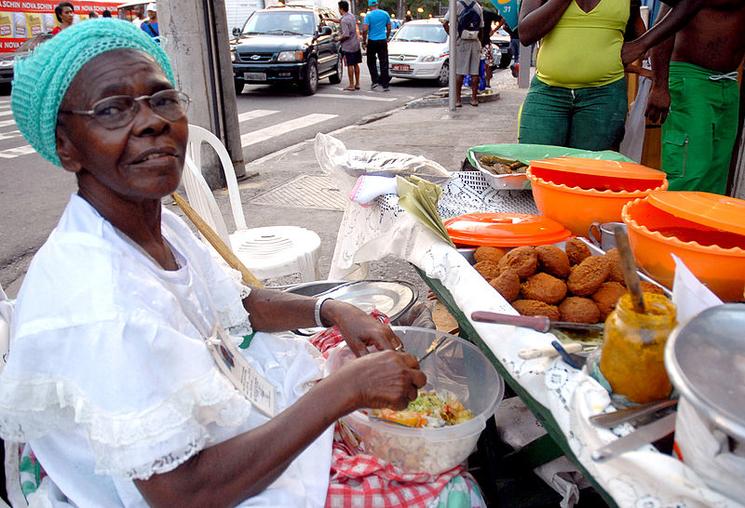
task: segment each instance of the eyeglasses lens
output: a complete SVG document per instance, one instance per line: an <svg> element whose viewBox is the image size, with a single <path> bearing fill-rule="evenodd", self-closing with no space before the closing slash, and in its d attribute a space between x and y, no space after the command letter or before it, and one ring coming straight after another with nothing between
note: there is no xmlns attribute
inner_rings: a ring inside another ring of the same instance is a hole
<svg viewBox="0 0 745 508"><path fill-rule="evenodd" d="M131 123L138 110L136 100L128 96L118 96L109 98L95 105L94 110L95 119L104 127L110 129L120 128ZM189 101L188 96L176 90L164 90L155 94L147 99L150 107L155 114L169 121L176 121L184 117L188 109Z"/></svg>

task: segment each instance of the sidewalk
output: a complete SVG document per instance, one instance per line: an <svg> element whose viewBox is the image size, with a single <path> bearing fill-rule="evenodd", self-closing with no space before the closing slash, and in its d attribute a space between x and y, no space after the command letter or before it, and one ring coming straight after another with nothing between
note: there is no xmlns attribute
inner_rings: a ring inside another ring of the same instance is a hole
<svg viewBox="0 0 745 508"><path fill-rule="evenodd" d="M496 73L493 79L493 88L501 93L498 100L472 107L467 102L451 116L446 107L434 107L397 110L385 118L363 125L350 126L330 134L342 141L348 149L392 151L420 155L438 162L451 171L460 169L468 148L475 145L494 143L512 143L517 141L517 113L527 91L518 89L509 71ZM323 176L315 157L312 139L256 161L247 166L247 173L256 172L260 174L240 184L242 200L248 226L293 225L308 228L318 233L322 241L320 264L320 277L325 278L328 273L338 230L347 197L334 188L333 182ZM371 267L374 277L401 278L418 283L418 278L406 264L397 260L389 260ZM232 221L226 191L217 191L215 195L226 219Z"/></svg>

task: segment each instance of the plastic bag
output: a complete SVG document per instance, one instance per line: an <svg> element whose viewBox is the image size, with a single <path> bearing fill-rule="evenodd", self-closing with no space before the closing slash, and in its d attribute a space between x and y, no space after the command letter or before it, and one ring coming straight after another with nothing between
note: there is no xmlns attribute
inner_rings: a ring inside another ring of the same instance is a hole
<svg viewBox="0 0 745 508"><path fill-rule="evenodd" d="M356 178L363 175L392 176L409 176L414 175L438 183L442 183L451 177L451 173L438 163L420 156L401 153L377 151L347 150L344 144L339 140L329 135L318 133L315 139L315 152L317 160L323 171L328 174L337 171L342 171L349 176Z"/></svg>
<svg viewBox="0 0 745 508"><path fill-rule="evenodd" d="M645 77L640 77L639 80L637 96L630 109L627 118L625 126L625 135L620 147L620 152L637 162L640 162L642 157L646 128L646 121L645 114L649 95L653 81Z"/></svg>

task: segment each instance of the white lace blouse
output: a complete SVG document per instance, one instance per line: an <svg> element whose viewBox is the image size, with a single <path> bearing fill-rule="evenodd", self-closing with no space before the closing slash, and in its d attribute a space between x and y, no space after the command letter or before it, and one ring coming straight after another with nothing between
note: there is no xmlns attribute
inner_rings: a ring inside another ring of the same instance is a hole
<svg viewBox="0 0 745 508"><path fill-rule="evenodd" d="M167 272L123 239L84 199L73 195L56 229L32 261L17 301L12 327L9 362L0 376L0 433L5 439L29 443L54 485L45 489L56 496L55 504L79 506L145 506L132 480L172 470L203 449L267 422L218 370L192 320L203 320L209 330L217 317L234 336L250 333L249 319L240 299L249 292L217 263L179 217L164 208L161 229L174 251L180 270ZM319 355L306 341L292 337L257 333L244 356L276 387L278 411L289 405L307 390L309 383L321 377ZM323 506L328 482L331 451L331 430L326 431L264 494L246 501L242 506Z"/></svg>

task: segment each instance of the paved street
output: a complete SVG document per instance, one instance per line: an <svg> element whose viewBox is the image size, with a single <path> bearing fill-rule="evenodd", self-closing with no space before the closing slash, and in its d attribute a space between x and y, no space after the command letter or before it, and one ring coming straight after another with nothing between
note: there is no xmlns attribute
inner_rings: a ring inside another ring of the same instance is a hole
<svg viewBox="0 0 745 508"><path fill-rule="evenodd" d="M393 80L390 93L371 91L368 72L363 67L362 90L353 93L342 91L347 79L341 85L330 85L324 79L315 96L305 97L297 89L262 86L247 86L238 101L244 152L248 162L313 137L318 132L330 132L405 105L408 101L427 94L436 89L436 83L401 80ZM0 96L0 223L0 284L6 287L23 273L32 255L44 241L55 224L75 187L74 177L62 170L53 168L32 150L17 130L10 108L10 96Z"/></svg>

